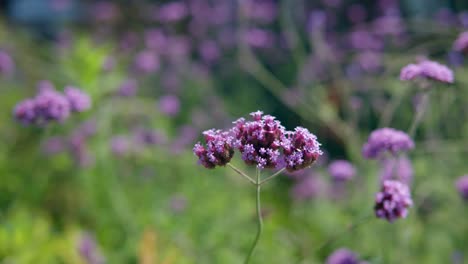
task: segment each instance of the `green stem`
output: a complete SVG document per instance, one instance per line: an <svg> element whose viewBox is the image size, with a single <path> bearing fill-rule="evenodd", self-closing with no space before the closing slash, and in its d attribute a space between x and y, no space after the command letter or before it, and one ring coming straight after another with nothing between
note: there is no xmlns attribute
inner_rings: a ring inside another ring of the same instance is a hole
<svg viewBox="0 0 468 264"><path fill-rule="evenodd" d="M417 128L422 120L426 111L429 101L429 94L428 92L424 92L420 103L420 109L417 109L410 127L408 131L409 136L412 137L413 137L415 133Z"/></svg>
<svg viewBox="0 0 468 264"><path fill-rule="evenodd" d="M255 249L259 241L260 237L262 233L263 225L263 223L261 211L261 199L260 201L261 184L260 169L257 168L256 179L256 202L257 222L257 234L253 243L246 258L244 264L248 264Z"/></svg>
<svg viewBox="0 0 468 264"><path fill-rule="evenodd" d="M259 182L261 183L258 184L262 185L276 177L286 170L286 168L282 168L282 169L278 171L270 176Z"/></svg>
<svg viewBox="0 0 468 264"><path fill-rule="evenodd" d="M257 185L257 183L250 177L239 169L230 163L228 163L226 164L230 167L240 175L244 177L246 179L251 183L255 185Z"/></svg>

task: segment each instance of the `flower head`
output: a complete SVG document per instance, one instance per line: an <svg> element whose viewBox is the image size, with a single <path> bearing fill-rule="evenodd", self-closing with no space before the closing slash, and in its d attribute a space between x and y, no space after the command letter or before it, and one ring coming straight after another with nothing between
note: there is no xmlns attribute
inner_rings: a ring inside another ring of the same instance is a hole
<svg viewBox="0 0 468 264"><path fill-rule="evenodd" d="M454 83L454 78L453 71L446 66L434 61L426 60L416 64L410 64L402 68L400 75L400 80L412 80L418 78L425 78L445 83Z"/></svg>
<svg viewBox="0 0 468 264"><path fill-rule="evenodd" d="M467 53L468 53L468 31L461 33L455 41L453 45L453 50L460 52Z"/></svg>
<svg viewBox="0 0 468 264"><path fill-rule="evenodd" d="M354 166L348 161L344 160L334 160L328 167L328 171L334 180L339 181L347 181L352 179L356 174L356 170Z"/></svg>
<svg viewBox="0 0 468 264"><path fill-rule="evenodd" d="M401 131L391 128L383 128L375 130L371 133L366 144L364 144L362 152L364 157L368 159L373 159L380 158L383 154L387 152L391 154L395 154L413 149L414 147L414 143L412 139L405 132Z"/></svg>
<svg viewBox="0 0 468 264"><path fill-rule="evenodd" d="M68 118L70 113L70 104L67 98L60 93L54 90L42 90L34 99L34 109L36 117L36 121L40 123L45 123L49 121L56 121L61 122Z"/></svg>
<svg viewBox="0 0 468 264"><path fill-rule="evenodd" d="M300 127L296 127L295 131L291 131L285 132L281 145L282 144L285 163L287 170L291 171L298 170L311 166L323 152L320 149L320 144L317 140L317 137L313 134L309 132L306 128Z"/></svg>
<svg viewBox="0 0 468 264"><path fill-rule="evenodd" d="M404 218L407 216L409 207L412 206L412 201L410 193L408 186L398 181L391 180L387 180L382 183L381 191L376 194L375 201L375 208L374 206L375 213L378 218L384 218L391 222L399 218Z"/></svg>
<svg viewBox="0 0 468 264"><path fill-rule="evenodd" d="M345 248L340 248L332 253L326 260L326 264L358 264L359 260L357 254L350 250Z"/></svg>
<svg viewBox="0 0 468 264"><path fill-rule="evenodd" d="M36 122L37 116L35 110L35 103L34 99L25 99L17 104L14 109L13 113L15 118L20 122L26 125L27 124L32 124Z"/></svg>
<svg viewBox="0 0 468 264"><path fill-rule="evenodd" d="M302 177L296 181L291 190L290 194L293 199L297 201L303 201L307 200L312 199L320 195L320 191L324 189L324 182L320 179L318 174L309 174Z"/></svg>
<svg viewBox="0 0 468 264"><path fill-rule="evenodd" d="M206 146L203 146L200 142L195 145L193 149L194 154L199 158L199 163L207 168L214 168L217 166L225 166L232 158L234 154L233 142L233 138L228 131L224 131L211 129L203 132L204 138L205 136Z"/></svg>
<svg viewBox="0 0 468 264"><path fill-rule="evenodd" d="M71 111L76 112L82 112L91 108L91 99L88 94L77 88L71 86L67 86L64 91L65 95L68 100L70 104Z"/></svg>
<svg viewBox="0 0 468 264"><path fill-rule="evenodd" d="M275 117L268 115L263 115L263 112L259 111L250 114L254 121L245 121L245 119L241 118L234 122L235 126L232 129L235 139L235 147L241 152L242 158L248 165L255 165L259 168L274 168L279 164L281 141L284 134L284 128L279 121L275 120Z"/></svg>
<svg viewBox="0 0 468 264"><path fill-rule="evenodd" d="M463 199L468 200L468 175L464 175L457 180L455 184L458 191L462 197Z"/></svg>

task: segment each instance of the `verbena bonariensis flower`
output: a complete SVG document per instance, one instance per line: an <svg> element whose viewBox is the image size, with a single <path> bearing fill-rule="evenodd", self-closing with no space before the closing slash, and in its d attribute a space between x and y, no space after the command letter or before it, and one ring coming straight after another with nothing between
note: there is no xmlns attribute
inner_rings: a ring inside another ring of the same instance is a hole
<svg viewBox="0 0 468 264"><path fill-rule="evenodd" d="M138 53L134 59L134 65L136 70L140 73L146 74L155 72L159 69L160 65L159 59L156 53L150 50L145 50L147 51L142 51Z"/></svg>
<svg viewBox="0 0 468 264"><path fill-rule="evenodd" d="M468 175L465 175L459 178L458 179L455 184L458 191L461 196L466 200L468 200Z"/></svg>
<svg viewBox="0 0 468 264"><path fill-rule="evenodd" d="M356 264L360 263L357 254L350 250L345 248L341 248L336 250L326 259L326 264Z"/></svg>
<svg viewBox="0 0 468 264"><path fill-rule="evenodd" d="M362 152L364 157L368 159L376 159L381 157L385 153L389 153L395 155L401 152L405 152L414 148L414 143L412 139L405 132L401 131L391 128L381 128L372 132L369 137L367 143L364 144Z"/></svg>
<svg viewBox="0 0 468 264"><path fill-rule="evenodd" d="M400 156L400 157L384 159L381 165L380 174L380 181L383 182L386 180L397 180L410 186L412 180L413 172L413 168L410 160L405 156Z"/></svg>
<svg viewBox="0 0 468 264"><path fill-rule="evenodd" d="M203 132L204 138L205 136L206 146L204 146L199 142L194 146L193 151L195 155L199 158L199 163L205 167L210 169L219 166L225 166L232 158L234 154L234 150L233 145L234 138L230 134L230 132L218 130L211 129Z"/></svg>
<svg viewBox="0 0 468 264"><path fill-rule="evenodd" d="M387 219L390 223L399 218L405 218L408 213L408 208L413 204L408 186L398 181L391 180L387 180L382 183L381 191L376 194L375 201L375 205L374 209L377 217Z"/></svg>
<svg viewBox="0 0 468 264"><path fill-rule="evenodd" d="M334 160L328 167L328 171L332 178L336 181L348 181L355 177L356 173L356 169L355 168L349 161L343 160Z"/></svg>
<svg viewBox="0 0 468 264"><path fill-rule="evenodd" d="M165 95L160 98L158 102L159 110L163 113L169 116L174 116L178 114L180 110L180 102L178 97L174 95Z"/></svg>
<svg viewBox="0 0 468 264"><path fill-rule="evenodd" d="M444 65L434 61L425 60L417 64L410 64L402 68L400 74L400 80L412 80L418 78L425 78L445 83L454 83L454 77L453 72L451 69Z"/></svg>
<svg viewBox="0 0 468 264"><path fill-rule="evenodd" d="M302 201L309 200L315 198L320 195L320 192L325 189L325 184L319 176L320 175L313 173L315 174L308 174L297 180L291 189L290 194L293 199L297 201Z"/></svg>
<svg viewBox="0 0 468 264"><path fill-rule="evenodd" d="M128 97L133 96L136 94L138 87L137 81L134 79L127 79L122 83L118 89L118 95L125 97Z"/></svg>
<svg viewBox="0 0 468 264"><path fill-rule="evenodd" d="M460 52L467 53L468 53L468 31L461 33L455 41L453 45L453 50Z"/></svg>
<svg viewBox="0 0 468 264"><path fill-rule="evenodd" d="M70 86L66 86L68 87L65 87L64 93L70 104L70 110L74 112L82 112L91 108L91 99L88 94L77 88Z"/></svg>
<svg viewBox="0 0 468 264"><path fill-rule="evenodd" d="M241 152L242 158L248 165L255 165L259 168L274 168L278 165L280 157L280 149L285 131L284 127L273 116L267 115L263 115L263 112L258 111L250 114L253 118L253 121L245 121L245 119L241 118L234 122L235 125L232 131L236 140L235 143L235 147Z"/></svg>
<svg viewBox="0 0 468 264"><path fill-rule="evenodd" d="M308 167L312 165L322 153L320 149L320 144L317 140L317 137L313 134L309 132L306 128L300 127L296 127L294 132L290 131L285 132L282 140L281 145L283 148L284 159L286 168L289 171L299 170Z"/></svg>
<svg viewBox="0 0 468 264"><path fill-rule="evenodd" d="M14 109L13 113L16 119L20 122L26 125L35 123L37 119L37 116L35 110L35 103L34 99L25 99L17 104Z"/></svg>
<svg viewBox="0 0 468 264"><path fill-rule="evenodd" d="M36 122L39 122L40 124L45 123L49 121L56 121L61 122L68 118L70 113L70 103L66 97L60 93L54 90L42 90L34 99L34 110L36 117Z"/></svg>

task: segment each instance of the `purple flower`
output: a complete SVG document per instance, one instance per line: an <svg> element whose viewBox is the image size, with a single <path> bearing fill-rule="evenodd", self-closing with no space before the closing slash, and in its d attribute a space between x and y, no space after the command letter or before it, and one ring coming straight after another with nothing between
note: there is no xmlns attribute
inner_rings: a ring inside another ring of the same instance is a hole
<svg viewBox="0 0 468 264"><path fill-rule="evenodd" d="M176 22L181 20L185 18L188 14L188 9L184 2L170 2L160 7L158 11L157 12L156 16L160 21L165 22Z"/></svg>
<svg viewBox="0 0 468 264"><path fill-rule="evenodd" d="M146 31L145 30L144 37L146 49L147 48L151 50L163 51L167 44L167 36L159 29L150 29Z"/></svg>
<svg viewBox="0 0 468 264"><path fill-rule="evenodd" d="M71 86L67 86L64 91L65 95L68 100L70 105L71 111L76 112L82 112L91 108L91 99L86 93L79 89Z"/></svg>
<svg viewBox="0 0 468 264"><path fill-rule="evenodd" d="M235 146L241 152L242 158L248 165L255 165L259 168L274 168L279 164L281 141L285 131L283 126L273 116L267 115L263 115L263 112L259 111L250 114L254 121L245 121L245 119L241 118L234 122L235 126L231 129L236 138Z"/></svg>
<svg viewBox="0 0 468 264"><path fill-rule="evenodd" d="M332 253L326 260L326 264L360 264L357 254L350 250L345 248L340 248Z"/></svg>
<svg viewBox="0 0 468 264"><path fill-rule="evenodd" d="M400 75L400 80L412 80L418 78L425 78L445 83L454 83L454 76L452 70L446 66L434 61L425 60L417 64L410 64L402 68Z"/></svg>
<svg viewBox="0 0 468 264"><path fill-rule="evenodd" d="M244 33L243 39L245 43L255 48L264 48L272 46L274 39L274 38L273 34L269 31L257 28L253 28Z"/></svg>
<svg viewBox="0 0 468 264"><path fill-rule="evenodd" d="M399 218L406 218L408 212L408 208L413 204L408 186L398 181L388 180L383 182L381 189L381 191L376 194L375 201L375 214L378 218L382 218L387 219L390 223Z"/></svg>
<svg viewBox="0 0 468 264"><path fill-rule="evenodd" d="M158 57L155 52L148 50L144 51L142 51L136 55L135 59L134 60L135 69L139 72L143 73L144 74L152 73L158 70L160 66L159 58Z"/></svg>
<svg viewBox="0 0 468 264"><path fill-rule="evenodd" d="M360 4L354 4L350 6L347 11L347 15L349 19L352 23L357 24L362 22L366 20L367 16L367 12L364 6Z"/></svg>
<svg viewBox="0 0 468 264"><path fill-rule="evenodd" d="M120 12L118 7L116 4L109 1L101 1L94 4L90 7L91 14L94 19L98 22L110 22L114 20L119 16Z"/></svg>
<svg viewBox="0 0 468 264"><path fill-rule="evenodd" d="M299 170L311 166L323 152L320 149L320 144L317 140L317 137L313 134L309 132L306 128L300 127L296 127L294 132L290 131L285 132L281 144L283 151L286 169L290 171Z"/></svg>
<svg viewBox="0 0 468 264"><path fill-rule="evenodd" d="M463 199L468 200L468 175L465 175L461 177L456 181L456 184L455 184L458 191L462 197Z"/></svg>
<svg viewBox="0 0 468 264"><path fill-rule="evenodd" d="M372 32L365 30L358 30L351 32L349 36L350 45L355 49L360 50L381 50L383 47L383 41L377 36Z"/></svg>
<svg viewBox="0 0 468 264"><path fill-rule="evenodd" d="M15 106L14 111L14 117L20 122L26 125L29 124L34 124L36 121L38 117L36 114L35 107L35 103L34 99L27 99L20 102Z"/></svg>
<svg viewBox="0 0 468 264"><path fill-rule="evenodd" d="M366 52L359 53L355 58L361 69L367 72L375 72L382 68L382 57L380 53L369 51L364 51Z"/></svg>
<svg viewBox="0 0 468 264"><path fill-rule="evenodd" d="M1 51L0 49L0 74L4 76L8 77L12 75L15 69L15 65L13 60L9 54L4 51Z"/></svg>
<svg viewBox="0 0 468 264"><path fill-rule="evenodd" d="M265 23L269 23L273 22L277 15L277 7L274 1L260 1L251 0L249 1L244 1L242 6L245 16L250 19L258 22Z"/></svg>
<svg viewBox="0 0 468 264"><path fill-rule="evenodd" d="M148 129L141 128L137 128L134 133L135 142L141 145L157 145L166 142L166 137L162 134L160 132Z"/></svg>
<svg viewBox="0 0 468 264"><path fill-rule="evenodd" d="M364 157L368 159L376 159L381 157L385 153L389 153L395 155L401 152L409 151L414 148L414 143L412 139L405 132L401 131L391 128L382 128L376 130L371 133L368 139L367 143L364 144L362 152Z"/></svg>
<svg viewBox="0 0 468 264"><path fill-rule="evenodd" d="M468 53L468 31L461 33L455 41L453 45L453 49L456 51L466 53Z"/></svg>
<svg viewBox="0 0 468 264"><path fill-rule="evenodd" d="M118 95L125 97L128 97L133 96L136 94L138 86L137 81L138 80L132 79L127 79L122 83L118 89Z"/></svg>
<svg viewBox="0 0 468 264"><path fill-rule="evenodd" d="M203 132L204 138L205 136L206 146L204 146L199 142L194 146L193 151L195 155L199 158L199 163L205 167L210 169L219 166L225 166L233 158L234 152L233 143L234 139L229 132L218 130L211 129Z"/></svg>
<svg viewBox="0 0 468 264"><path fill-rule="evenodd" d="M54 90L46 90L40 92L34 99L34 109L36 117L36 122L41 124L50 121L55 121L62 122L69 117L70 111L70 104L67 98L58 92Z"/></svg>
<svg viewBox="0 0 468 264"><path fill-rule="evenodd" d="M124 136L114 136L111 140L110 145L112 153L117 156L123 156L128 153L131 149L131 142L128 137Z"/></svg>
<svg viewBox="0 0 468 264"><path fill-rule="evenodd" d="M158 103L159 109L161 112L169 116L174 116L178 114L180 110L180 102L178 97L174 95L165 95L160 98Z"/></svg>
<svg viewBox="0 0 468 264"><path fill-rule="evenodd" d="M78 247L78 251L81 256L86 262L88 264L100 264L105 263L105 259L104 258L99 251L95 240L90 234L86 233L84 233L81 237L79 241Z"/></svg>
<svg viewBox="0 0 468 264"><path fill-rule="evenodd" d="M356 169L355 168L349 161L343 160L334 160L328 167L328 171L332 178L337 181L348 181L355 177L356 173Z"/></svg>
<svg viewBox="0 0 468 264"><path fill-rule="evenodd" d="M42 80L38 82L36 87L37 87L38 92L40 92L48 90L55 90L55 87L52 82L51 82L47 80Z"/></svg>
<svg viewBox="0 0 468 264"><path fill-rule="evenodd" d="M407 157L403 155L403 156L392 158L383 159L380 171L380 180L382 183L387 180L397 180L409 186L411 184L413 173L413 168L411 162Z"/></svg>

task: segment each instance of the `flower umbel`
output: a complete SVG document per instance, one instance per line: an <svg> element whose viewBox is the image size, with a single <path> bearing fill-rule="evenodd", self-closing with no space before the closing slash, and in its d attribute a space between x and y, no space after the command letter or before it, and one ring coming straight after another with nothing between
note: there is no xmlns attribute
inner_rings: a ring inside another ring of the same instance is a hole
<svg viewBox="0 0 468 264"><path fill-rule="evenodd" d="M408 208L413 204L408 186L398 181L391 180L387 180L382 184L381 191L376 194L375 201L376 203L374 209L377 217L387 219L390 223L399 218L406 218L408 212Z"/></svg>
<svg viewBox="0 0 468 264"><path fill-rule="evenodd" d="M224 166L230 161L234 154L233 144L233 138L230 133L225 131L212 129L204 132L203 133L206 142L206 146L203 146L200 142L195 145L193 149L194 154L199 158L199 163L205 167L210 169L219 166Z"/></svg>
<svg viewBox="0 0 468 264"><path fill-rule="evenodd" d="M412 139L405 132L401 131L391 128L383 128L375 130L371 133L366 144L364 144L362 152L364 157L368 159L376 159L381 157L385 153L389 153L395 155L399 153L408 151L414 148L414 143Z"/></svg>

